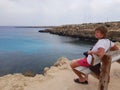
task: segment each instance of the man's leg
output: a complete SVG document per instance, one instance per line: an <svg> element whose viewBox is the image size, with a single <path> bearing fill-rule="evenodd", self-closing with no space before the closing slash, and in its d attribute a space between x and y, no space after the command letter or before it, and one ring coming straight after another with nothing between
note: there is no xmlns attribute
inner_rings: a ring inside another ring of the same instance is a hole
<svg viewBox="0 0 120 90"><path fill-rule="evenodd" d="M88 80L88 75L86 75L82 73L81 72L76 70L75 68L79 66L81 66L76 62L78 61L72 61L70 65L73 71L79 78L80 82L84 82L84 81Z"/></svg>

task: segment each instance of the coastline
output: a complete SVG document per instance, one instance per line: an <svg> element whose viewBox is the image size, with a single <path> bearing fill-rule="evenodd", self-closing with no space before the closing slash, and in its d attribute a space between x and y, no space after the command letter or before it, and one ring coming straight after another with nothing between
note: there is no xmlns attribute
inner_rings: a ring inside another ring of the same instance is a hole
<svg viewBox="0 0 120 90"><path fill-rule="evenodd" d="M98 23L90 23L78 24L64 25L59 26L51 28L52 29L47 29L42 31L40 30L39 32L45 33L58 34L56 35L66 36L78 38L85 40L92 40L90 41L96 40L94 36L94 29L97 27L102 25L107 27L108 29L108 38L112 40L113 41L120 41L120 37L119 39L120 33L120 29L119 25L120 27L120 23L119 21L117 22L112 22Z"/></svg>
<svg viewBox="0 0 120 90"><path fill-rule="evenodd" d="M63 58L59 58L55 64L49 68L47 66L44 70L44 75L40 74L35 75L37 76L31 77L27 77L21 74L12 74L14 75L9 74L2 77L0 77L0 90L49 90L47 89L52 90L97 90L99 82L100 81L90 75L89 76L89 83L88 85L84 85L78 84L73 81L74 78L78 78L77 77L72 71L69 65L70 62L71 61L66 58L62 57ZM107 90L119 90L120 86L119 84L120 80L120 68L119 64L115 62L115 63L112 64L111 73L110 71L111 79L109 85L109 89Z"/></svg>
<svg viewBox="0 0 120 90"><path fill-rule="evenodd" d="M15 26L15 28L54 28L58 26L56 26Z"/></svg>
<svg viewBox="0 0 120 90"><path fill-rule="evenodd" d="M0 77L0 90L49 90L47 89L52 90L94 90L98 88L98 85L99 81L95 78L93 76L89 75L89 83L88 85L84 85L76 84L77 83L73 82L73 79L77 77L72 71L69 65L70 62L71 61L66 58L62 57L57 60L57 61L53 66L44 68L44 74L37 74L33 77L29 77L25 76L24 75L20 73L4 75L5 76ZM116 62L112 64L111 72L110 73L111 77L110 81L109 88L108 90L119 90L120 86L119 84L120 80L120 65ZM118 44L120 49L120 42L116 42L117 46ZM83 39L85 39L84 37Z"/></svg>

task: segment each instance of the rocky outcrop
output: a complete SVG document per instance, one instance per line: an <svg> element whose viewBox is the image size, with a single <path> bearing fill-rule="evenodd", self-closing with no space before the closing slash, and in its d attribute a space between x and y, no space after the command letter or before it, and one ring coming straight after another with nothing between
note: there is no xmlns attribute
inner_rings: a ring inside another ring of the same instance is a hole
<svg viewBox="0 0 120 90"><path fill-rule="evenodd" d="M54 73L60 70L66 70L64 69L71 70L70 65L69 67L70 60L66 59L68 58L62 57L58 59L57 62L55 62L53 66L49 67L45 67L44 70L44 75L47 76L54 76Z"/></svg>
<svg viewBox="0 0 120 90"><path fill-rule="evenodd" d="M74 82L73 79L78 77L73 72L70 67L69 64L70 62L71 61L66 58L62 57L63 58L59 58L57 62L53 65L55 66L47 67L45 69L45 74L38 74L33 77L27 77L21 74L10 74L0 77L0 90L49 90L47 89L52 90L96 90L98 88L99 82L98 80L90 75L89 76L89 83L86 87L86 85L81 85ZM119 90L120 88L119 81L120 83L120 67L118 63L113 63L112 66L111 70L110 75L112 78L110 78L110 81L109 90Z"/></svg>
<svg viewBox="0 0 120 90"><path fill-rule="evenodd" d="M65 25L60 26L52 28L53 29L48 29L42 32L49 32L49 33L61 35L66 36L77 37L83 39L93 39L91 40L95 39L94 34L94 29L97 27L102 25L107 27L109 31L108 36L111 40L116 41L120 41L120 37L119 39L120 33L120 22L108 22L104 23L93 23L79 24Z"/></svg>
<svg viewBox="0 0 120 90"><path fill-rule="evenodd" d="M56 73L62 70L70 70L69 63L71 61L66 58L62 57L60 58L59 58L57 62L52 66L50 67L46 67L44 71L44 75L42 74L37 74L33 77L28 77L21 74L10 74L0 77L0 90L44 90L48 90L49 86L47 89L42 89L41 86L40 87L39 85L44 82L46 82L47 85L47 81L48 81L57 75L56 74ZM34 87L29 88L31 86L35 85L35 87L37 86L36 85L37 83L39 87L38 87L36 88L32 88ZM26 87L29 87L27 89L26 88ZM56 84L56 81L55 82ZM53 84L54 86L54 83Z"/></svg>

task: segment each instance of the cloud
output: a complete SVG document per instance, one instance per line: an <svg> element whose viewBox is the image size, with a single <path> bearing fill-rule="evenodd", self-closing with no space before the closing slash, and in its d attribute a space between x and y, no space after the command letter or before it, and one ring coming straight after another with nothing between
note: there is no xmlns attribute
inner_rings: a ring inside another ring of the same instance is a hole
<svg viewBox="0 0 120 90"><path fill-rule="evenodd" d="M92 11L92 15L98 19L100 20L101 18L101 21L107 21L108 20L109 21L120 20L120 12L119 14L120 8L120 1L118 0L104 0L106 1L102 0L98 1L96 0L92 0L91 7Z"/></svg>
<svg viewBox="0 0 120 90"><path fill-rule="evenodd" d="M107 21L109 18L109 21L119 20L120 18L120 0L81 0L42 0L0 0L0 13L1 11L0 18L0 25L54 25L71 24L75 24L87 22L94 22Z"/></svg>

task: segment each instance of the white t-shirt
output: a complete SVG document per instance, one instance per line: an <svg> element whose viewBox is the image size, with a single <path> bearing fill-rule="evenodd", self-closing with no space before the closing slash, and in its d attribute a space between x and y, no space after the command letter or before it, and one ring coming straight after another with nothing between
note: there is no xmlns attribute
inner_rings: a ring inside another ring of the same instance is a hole
<svg viewBox="0 0 120 90"><path fill-rule="evenodd" d="M106 53L110 48L114 46L114 43L108 39L101 39L97 41L97 42L93 47L91 51L92 51L96 52L98 49L99 48L104 48ZM91 64L92 58L92 56L90 55L88 55L87 60L88 63Z"/></svg>

